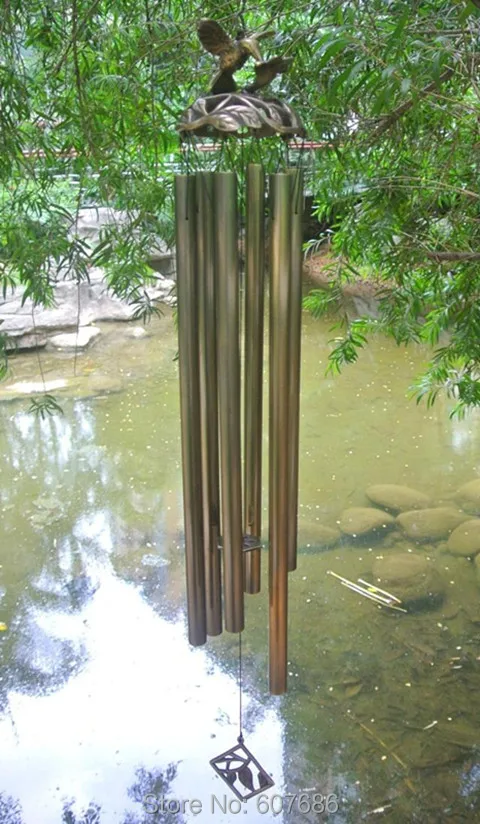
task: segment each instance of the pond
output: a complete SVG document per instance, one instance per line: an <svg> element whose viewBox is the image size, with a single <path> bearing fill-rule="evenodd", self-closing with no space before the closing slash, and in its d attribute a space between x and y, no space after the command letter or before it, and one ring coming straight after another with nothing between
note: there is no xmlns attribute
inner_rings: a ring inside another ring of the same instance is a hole
<svg viewBox="0 0 480 824"><path fill-rule="evenodd" d="M340 377L325 377L331 323L303 317L299 545L298 569L289 577L289 692L282 698L268 695L268 593L246 597L246 628L243 634L243 719L246 744L276 782L263 805L253 798L239 812L228 789L210 767L210 759L236 744L239 723L238 636L225 634L194 650L186 638L178 383L175 328L169 315L153 323L144 337L127 337L124 326L105 324L95 346L75 358L43 352L41 362L45 380L65 379L67 387L58 394L64 413L43 421L28 412L29 401L4 397L0 406L3 461L1 491L0 621L7 625L0 633L0 818L3 824L138 824L150 821L234 821L244 812L250 821L412 822L473 821L480 813L480 616L478 572L471 557L449 554L439 537L419 544L397 531L343 539L327 548L321 527L336 530L346 508L372 506L364 491L372 484L404 484L426 494L435 506L451 507L455 491L480 475L479 415L450 421L445 401L430 411L408 398L409 387L429 355L425 349L401 347L378 337ZM373 564L398 551L420 555L433 565L443 597L405 614L381 608L340 584L328 571L353 579L371 579ZM10 384L39 380L39 362L34 354L14 358ZM330 808L322 817L320 796L330 796ZM267 553L263 558L263 590L267 579ZM162 797L172 805L161 812Z"/></svg>

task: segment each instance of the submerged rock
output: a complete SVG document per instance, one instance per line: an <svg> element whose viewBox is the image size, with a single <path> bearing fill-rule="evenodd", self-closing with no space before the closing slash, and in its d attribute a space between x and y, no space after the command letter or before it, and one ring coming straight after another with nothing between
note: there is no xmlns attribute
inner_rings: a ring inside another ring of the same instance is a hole
<svg viewBox="0 0 480 824"><path fill-rule="evenodd" d="M44 493L32 502L37 509L45 511L52 511L56 509L61 509L62 504L61 504L60 500L53 495L46 493Z"/></svg>
<svg viewBox="0 0 480 824"><path fill-rule="evenodd" d="M467 483L460 487L454 495L454 497L461 507L471 514L480 514L480 478Z"/></svg>
<svg viewBox="0 0 480 824"><path fill-rule="evenodd" d="M416 541L433 541L440 540L447 537L455 528L468 519L468 515L451 507L439 507L405 512L396 517L397 522L408 537Z"/></svg>
<svg viewBox="0 0 480 824"><path fill-rule="evenodd" d="M366 489L366 496L375 504L383 507L394 512L402 512L406 511L426 508L430 506L431 502L430 498L424 494L416 490L403 485L387 484L380 484L371 486Z"/></svg>
<svg viewBox="0 0 480 824"><path fill-rule="evenodd" d="M456 528L451 534L447 543L446 550L452 554L468 557L472 557L480 553L480 519L466 521Z"/></svg>
<svg viewBox="0 0 480 824"><path fill-rule="evenodd" d="M474 561L477 573L477 579L480 585L480 554L477 554L474 559Z"/></svg>
<svg viewBox="0 0 480 824"><path fill-rule="evenodd" d="M407 553L391 553L382 558L376 559L371 570L375 578L374 583L402 600L402 605L411 610L420 610L438 607L444 599L445 588L442 578L433 565L423 554Z"/></svg>
<svg viewBox="0 0 480 824"><path fill-rule="evenodd" d="M141 565L152 567L160 567L167 566L171 563L169 560L159 555L153 554L147 554L142 557Z"/></svg>
<svg viewBox="0 0 480 824"><path fill-rule="evenodd" d="M44 492L32 502L36 510L29 518L31 525L36 529L41 530L50 525L59 521L64 517L64 513L61 501L52 494Z"/></svg>
<svg viewBox="0 0 480 824"><path fill-rule="evenodd" d="M2 385L0 391L0 398L8 401L30 395L57 392L64 389L68 386L68 380L60 378L44 381L39 380L35 381L21 381L6 386Z"/></svg>
<svg viewBox="0 0 480 824"><path fill-rule="evenodd" d="M78 331L70 333L64 333L52 336L48 342L48 346L53 348L67 351L84 349L101 334L101 330L97 327L93 326L79 327Z"/></svg>
<svg viewBox="0 0 480 824"><path fill-rule="evenodd" d="M52 511L46 510L34 513L29 517L30 522L34 529L41 530L61 520L64 516L61 510L56 509Z"/></svg>
<svg viewBox="0 0 480 824"><path fill-rule="evenodd" d="M395 520L392 515L378 509L367 507L352 507L343 512L340 519L340 529L343 533L352 537L365 536L388 528L395 524Z"/></svg>
<svg viewBox="0 0 480 824"><path fill-rule="evenodd" d="M144 327L134 326L126 330L126 336L131 338L138 339L149 337L151 336L151 333L147 331Z"/></svg>
<svg viewBox="0 0 480 824"><path fill-rule="evenodd" d="M341 532L337 529L315 522L308 523L299 525L299 547L307 547L307 551L313 549L326 549L334 546L341 540L342 536Z"/></svg>

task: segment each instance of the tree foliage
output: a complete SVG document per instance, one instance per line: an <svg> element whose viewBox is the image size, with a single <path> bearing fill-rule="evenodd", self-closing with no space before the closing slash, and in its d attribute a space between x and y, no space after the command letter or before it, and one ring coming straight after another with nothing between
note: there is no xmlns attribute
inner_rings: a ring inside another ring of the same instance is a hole
<svg viewBox="0 0 480 824"><path fill-rule="evenodd" d="M182 159L174 126L180 112L210 83L213 59L202 51L194 27L200 17L214 17L233 33L241 29L275 28L277 34L270 43L271 53L296 57L290 72L278 79L275 91L291 100L305 121L309 137L327 144L312 160L311 183L319 218L331 220L336 261L328 296L311 295L308 304L318 314L335 304L341 292L341 284L366 268L374 273L383 294L378 320L348 321L330 356L334 369L353 361L372 327L391 333L400 344L423 340L435 347L431 362L418 384L418 395L433 401L438 391L447 390L462 406L480 403L480 384L476 376L480 359L480 195L478 187L480 4L464 0L326 0L322 3L273 0L250 3L173 0L6 0L0 12L0 280L3 291L20 282L37 305L52 302L52 276L61 263L79 281L86 279L91 263L105 266L112 290L137 300L139 315L148 316L152 309L142 288L149 276L144 254L155 236L172 237L171 166ZM94 254L68 231L78 207L94 203L122 208L131 216L126 226L107 233Z"/></svg>

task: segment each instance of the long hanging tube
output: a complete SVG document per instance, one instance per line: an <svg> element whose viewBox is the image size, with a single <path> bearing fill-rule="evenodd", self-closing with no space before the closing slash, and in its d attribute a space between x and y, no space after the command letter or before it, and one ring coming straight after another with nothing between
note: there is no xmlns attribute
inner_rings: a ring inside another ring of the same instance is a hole
<svg viewBox="0 0 480 824"><path fill-rule="evenodd" d="M188 635L190 643L196 647L206 642L205 586L202 512L202 490L200 436L199 353L198 340L196 258L195 177L187 175L176 175L175 180L175 200L179 350L180 393L183 486L185 534L188 619Z"/></svg>
<svg viewBox="0 0 480 824"><path fill-rule="evenodd" d="M241 434L240 389L239 314L239 282L237 232L236 175L231 172L214 173L215 234L215 268L217 303L217 324L218 328L217 345L219 418L220 424L220 458L223 577L224 621L226 631L238 633L244 629L242 504L241 485Z"/></svg>
<svg viewBox="0 0 480 824"><path fill-rule="evenodd" d="M198 301L199 325L199 378L200 384L203 522L205 569L206 626L208 635L213 636L222 634L221 569L219 544L219 507L218 424L215 289L213 229L213 174L208 172L200 172L196 174L197 196Z"/></svg>
<svg viewBox="0 0 480 824"><path fill-rule="evenodd" d="M270 422L269 431L269 536L270 540L269 557L269 658L270 692L277 695L286 692L287 672L287 629L288 561L289 439L288 419L289 415L289 329L290 315L289 310L291 254L291 176L287 174L270 175L271 217L270 333L270 378L269 401Z"/></svg>
<svg viewBox="0 0 480 824"><path fill-rule="evenodd" d="M261 539L262 490L262 427L263 381L264 286L265 204L265 180L263 167L259 164L249 164L247 168L246 193L246 263L245 298L244 435L244 533ZM261 566L261 549L254 549L244 554L245 588L246 593L254 594L260 592Z"/></svg>
<svg viewBox="0 0 480 824"><path fill-rule="evenodd" d="M299 418L300 396L301 348L302 269L303 211L303 170L299 167L289 170L292 190L291 199L291 260L289 310L289 372L289 458L288 481L289 486L288 501L288 571L296 570L297 562L298 500L299 451Z"/></svg>

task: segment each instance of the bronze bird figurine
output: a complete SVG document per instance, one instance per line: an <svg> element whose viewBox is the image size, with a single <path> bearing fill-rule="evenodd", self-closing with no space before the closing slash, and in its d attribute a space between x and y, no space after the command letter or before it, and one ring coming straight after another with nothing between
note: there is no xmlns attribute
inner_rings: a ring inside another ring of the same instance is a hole
<svg viewBox="0 0 480 824"><path fill-rule="evenodd" d="M220 64L219 70L214 79L211 90L212 94L228 93L236 91L237 86L233 76L246 62L252 56L258 63L262 63L262 56L257 42L264 37L270 36L274 33L270 31L250 35L246 37L242 31L234 41L224 30L223 27L214 20L204 19L199 22L197 30L200 41L206 50L219 58Z"/></svg>
<svg viewBox="0 0 480 824"><path fill-rule="evenodd" d="M255 81L244 89L249 93L254 93L261 88L265 87L270 84L277 75L285 73L293 62L293 58L274 57L269 60L256 64L255 69Z"/></svg>

